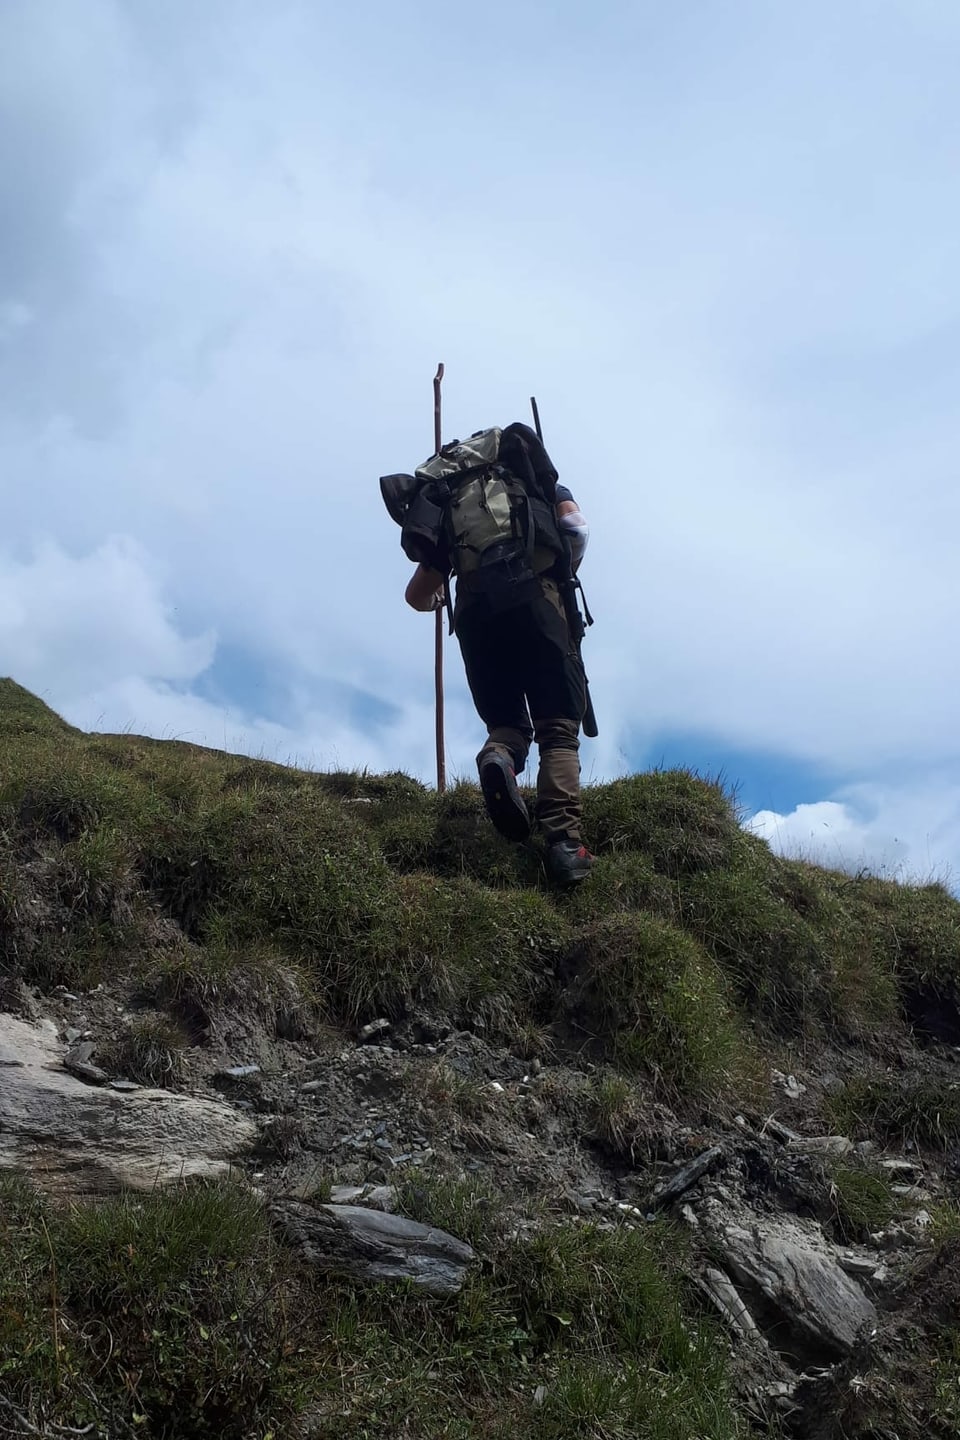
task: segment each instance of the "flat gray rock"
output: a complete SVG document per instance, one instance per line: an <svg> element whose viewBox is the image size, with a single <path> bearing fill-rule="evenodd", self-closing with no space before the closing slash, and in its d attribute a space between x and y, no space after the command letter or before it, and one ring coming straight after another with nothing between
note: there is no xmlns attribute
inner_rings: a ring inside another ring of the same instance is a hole
<svg viewBox="0 0 960 1440"><path fill-rule="evenodd" d="M100 1194L126 1187L145 1190L187 1178L221 1176L230 1170L230 1161L254 1143L257 1133L255 1123L224 1104L146 1087L129 1092L91 1086L67 1071L56 1027L48 1020L35 1025L0 1012L0 1167L19 1171L35 1179L43 1188L71 1195Z"/></svg>
<svg viewBox="0 0 960 1440"><path fill-rule="evenodd" d="M724 1224L715 1232L729 1273L746 1292L748 1305L751 1291L762 1296L794 1331L804 1334L839 1355L850 1353L862 1333L871 1331L877 1323L877 1309L855 1280L843 1270L839 1256L817 1228L787 1217L764 1218L749 1226Z"/></svg>
<svg viewBox="0 0 960 1440"><path fill-rule="evenodd" d="M393 1214L356 1206L330 1204L315 1206L287 1198L276 1202L269 1209L284 1239L298 1248L305 1260L323 1272L336 1273L371 1282L406 1280L434 1296L452 1296L460 1290L475 1253L470 1246L444 1231Z"/></svg>

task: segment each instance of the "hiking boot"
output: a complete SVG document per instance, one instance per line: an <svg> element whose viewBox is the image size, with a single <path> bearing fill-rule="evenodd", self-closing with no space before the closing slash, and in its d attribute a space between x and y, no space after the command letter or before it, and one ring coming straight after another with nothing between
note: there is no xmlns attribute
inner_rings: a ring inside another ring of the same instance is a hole
<svg viewBox="0 0 960 1440"><path fill-rule="evenodd" d="M578 841L559 840L549 844L547 851L547 868L550 878L559 886L570 886L580 882L588 876L595 862L595 857Z"/></svg>
<svg viewBox="0 0 960 1440"><path fill-rule="evenodd" d="M480 784L488 814L495 828L507 839L518 843L526 840L530 833L530 819L525 802L519 790L513 768L507 759L492 751L483 760L479 768Z"/></svg>

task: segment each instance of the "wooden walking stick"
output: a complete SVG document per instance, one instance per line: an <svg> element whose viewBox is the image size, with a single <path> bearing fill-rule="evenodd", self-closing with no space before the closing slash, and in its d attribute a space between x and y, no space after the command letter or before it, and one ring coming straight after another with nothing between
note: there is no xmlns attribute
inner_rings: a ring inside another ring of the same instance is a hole
<svg viewBox="0 0 960 1440"><path fill-rule="evenodd" d="M435 619L435 710L437 789L440 794L444 793L446 784L445 769L443 667L443 606L437 609ZM439 454L442 444L441 407L441 384L444 373L444 365L440 362L433 382L434 400L434 439L435 453Z"/></svg>

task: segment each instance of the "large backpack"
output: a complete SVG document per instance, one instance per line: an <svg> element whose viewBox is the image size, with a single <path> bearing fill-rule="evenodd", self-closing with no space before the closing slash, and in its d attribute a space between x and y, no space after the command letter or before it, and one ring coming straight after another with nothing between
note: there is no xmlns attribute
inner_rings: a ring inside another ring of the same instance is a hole
<svg viewBox="0 0 960 1440"><path fill-rule="evenodd" d="M494 428L477 432L464 441L453 441L417 468L415 474L383 477L379 484L388 510L401 526L401 545L409 558L447 575L455 573L461 591L485 595L497 609L526 601L532 592L532 581L552 568L565 552L555 513L557 475L540 441L529 427L517 423L504 429Z"/></svg>

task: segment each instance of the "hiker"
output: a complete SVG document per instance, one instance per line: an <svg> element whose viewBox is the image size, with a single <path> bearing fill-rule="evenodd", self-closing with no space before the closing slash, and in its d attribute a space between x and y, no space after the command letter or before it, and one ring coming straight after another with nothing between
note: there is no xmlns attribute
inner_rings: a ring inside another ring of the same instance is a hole
<svg viewBox="0 0 960 1440"><path fill-rule="evenodd" d="M585 676L564 603L575 604L570 583L587 547L588 526L570 490L557 483L557 473L535 431L518 422L504 429L479 432L467 441L449 444L416 472L424 502L411 501L404 511L404 551L420 561L406 588L405 599L415 610L430 612L450 602L448 583L451 573L458 577L450 624L458 637L473 702L489 733L477 759L480 783L488 814L499 833L520 843L530 835L531 821L515 777L524 770L532 739L538 744L540 758L535 816L546 842L548 873L557 884L572 885L586 877L595 861L581 841L579 732L587 701ZM410 477L387 477L389 481L409 481Z"/></svg>

